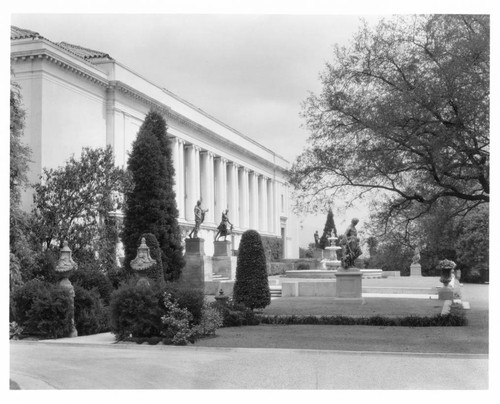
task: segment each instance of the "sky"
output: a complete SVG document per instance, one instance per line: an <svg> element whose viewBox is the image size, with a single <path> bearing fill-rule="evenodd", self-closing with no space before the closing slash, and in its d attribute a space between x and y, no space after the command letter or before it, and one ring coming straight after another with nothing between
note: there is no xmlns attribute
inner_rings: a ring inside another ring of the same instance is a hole
<svg viewBox="0 0 500 404"><path fill-rule="evenodd" d="M247 10L223 6L218 9L216 0L210 9L201 7L183 8L161 8L141 7L140 11L126 6L104 11L104 8L56 9L58 15L44 2L40 9L35 4L11 12L10 24L35 31L53 42L63 41L104 52L152 82L167 89L226 124L282 156L292 163L305 147L309 133L300 115L302 104L310 94L322 91L319 75L325 68L326 62L331 61L334 45L347 46L365 19L370 25L391 14L423 11L397 8L389 2L378 2L376 9L358 1L348 3L330 2L330 6L302 8L290 1L287 6L273 7L269 6ZM358 228L362 229L369 216L366 206L346 207L344 201L337 201L334 209L336 225L340 232L355 216L361 219ZM318 229L321 234L326 218L326 212L319 212L314 216L301 217L300 244L305 246L313 241L313 232ZM457 8L448 8L449 12L460 11L460 2L456 1Z"/></svg>

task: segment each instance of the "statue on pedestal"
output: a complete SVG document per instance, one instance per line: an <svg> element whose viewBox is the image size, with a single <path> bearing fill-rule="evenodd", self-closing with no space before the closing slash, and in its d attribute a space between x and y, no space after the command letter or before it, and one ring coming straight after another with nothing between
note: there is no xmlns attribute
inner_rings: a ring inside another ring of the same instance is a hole
<svg viewBox="0 0 500 404"><path fill-rule="evenodd" d="M420 248L417 246L415 249L414 254L412 258L412 265L420 264L419 263L421 257L420 254Z"/></svg>
<svg viewBox="0 0 500 404"><path fill-rule="evenodd" d="M196 205L194 209L195 221L195 226L188 236L190 238L198 238L198 232L202 222L204 221L205 213L208 212L208 209L203 210L201 207L201 200L198 200Z"/></svg>
<svg viewBox="0 0 500 404"><path fill-rule="evenodd" d="M355 261L362 253L359 244L359 238L357 237L357 233L356 226L359 221L357 218L353 218L350 224L346 230L341 240L342 252L342 265L344 269L348 269L349 267L353 267Z"/></svg>
<svg viewBox="0 0 500 404"><path fill-rule="evenodd" d="M316 232L314 234L314 239L316 248L320 247L319 246L320 239L318 231L316 229Z"/></svg>
<svg viewBox="0 0 500 404"><path fill-rule="evenodd" d="M218 238L222 236L224 237L224 241L226 241L226 239L227 235L231 233L233 226L230 222L228 217L228 213L229 211L227 208L226 210L222 212L222 217L221 222L218 227L218 232L215 237L215 241L218 241ZM229 225L230 227L227 226Z"/></svg>

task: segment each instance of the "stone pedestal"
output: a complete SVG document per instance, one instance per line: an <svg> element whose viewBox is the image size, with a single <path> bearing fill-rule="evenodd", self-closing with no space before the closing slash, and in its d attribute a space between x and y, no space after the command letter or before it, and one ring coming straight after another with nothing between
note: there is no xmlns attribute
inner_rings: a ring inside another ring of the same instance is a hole
<svg viewBox="0 0 500 404"><path fill-rule="evenodd" d="M231 250L231 242L229 241L214 241L214 252L213 256L220 256L229 257L232 255Z"/></svg>
<svg viewBox="0 0 500 404"><path fill-rule="evenodd" d="M420 277L422 276L421 271L421 265L419 264L412 264L410 267L410 276Z"/></svg>
<svg viewBox="0 0 500 404"><path fill-rule="evenodd" d="M220 275L225 278L231 279L231 241L214 241L214 254L212 258L212 269L214 274Z"/></svg>
<svg viewBox="0 0 500 404"><path fill-rule="evenodd" d="M186 264L182 271L180 283L190 288L197 288L204 289L205 278L204 251L204 239L198 238L187 238L185 241L185 257Z"/></svg>
<svg viewBox="0 0 500 404"><path fill-rule="evenodd" d="M449 286L445 286L438 289L438 296L439 300L453 300L454 298L454 288L453 288Z"/></svg>
<svg viewBox="0 0 500 404"><path fill-rule="evenodd" d="M317 248L313 250L313 258L316 259L322 260L324 258L323 256L324 250Z"/></svg>
<svg viewBox="0 0 500 404"><path fill-rule="evenodd" d="M362 273L359 269L355 268L350 268L347 270L338 270L336 274L336 293L335 298L342 300L350 300L362 302Z"/></svg>
<svg viewBox="0 0 500 404"><path fill-rule="evenodd" d="M71 338L79 336L75 326L74 317L74 301L75 293L74 288L72 284L69 280L68 278L63 278L59 283L59 285L62 289L67 290L70 296L71 300L71 315L72 329L69 335L67 336Z"/></svg>

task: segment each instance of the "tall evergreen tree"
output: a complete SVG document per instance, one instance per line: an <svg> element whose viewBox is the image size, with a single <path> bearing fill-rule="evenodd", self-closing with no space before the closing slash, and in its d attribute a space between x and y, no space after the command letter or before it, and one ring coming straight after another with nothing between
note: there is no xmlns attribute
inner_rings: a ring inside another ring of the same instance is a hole
<svg viewBox="0 0 500 404"><path fill-rule="evenodd" d="M130 261L135 258L142 233L150 233L154 234L162 251L162 257L165 279L169 281L177 280L184 265L184 259L182 253L180 230L178 223L178 211L175 198L174 185L174 171L171 153L168 143L166 122L159 113L151 111L146 117L134 142L128 163L128 169L131 175L133 185L126 194L125 203L125 213L122 237L125 249L125 267L129 268Z"/></svg>
<svg viewBox="0 0 500 404"><path fill-rule="evenodd" d="M337 237L337 232L334 220L334 216L331 207L328 212L323 233L320 239L319 246L321 249L325 249L325 247L330 245L330 241L327 239L332 236Z"/></svg>

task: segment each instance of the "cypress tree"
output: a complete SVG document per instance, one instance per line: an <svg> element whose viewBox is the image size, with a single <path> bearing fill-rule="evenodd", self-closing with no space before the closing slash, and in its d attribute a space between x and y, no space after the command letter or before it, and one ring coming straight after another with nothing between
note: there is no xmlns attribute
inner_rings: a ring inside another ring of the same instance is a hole
<svg viewBox="0 0 500 404"><path fill-rule="evenodd" d="M319 248L324 249L325 249L325 247L330 245L330 241L327 238L332 237L332 233L333 231L333 236L337 237L337 232L334 220L334 216L331 207L328 212L326 221L322 236L321 236L319 244Z"/></svg>
<svg viewBox="0 0 500 404"><path fill-rule="evenodd" d="M174 171L171 153L168 143L166 122L160 114L152 111L146 117L133 144L131 153L128 162L128 167L132 180L132 186L126 194L124 224L122 238L125 250L125 267L130 270L130 261L135 258L140 237L144 233L152 233L156 238L162 253L162 258L165 280L173 281L178 279L185 262L182 253L180 229L178 223L178 210L176 204L174 188Z"/></svg>
<svg viewBox="0 0 500 404"><path fill-rule="evenodd" d="M263 308L270 304L271 299L266 264L266 258L260 234L254 230L248 230L243 233L240 243L238 252L236 274L236 278L234 286L233 297L237 303L241 303L252 310L256 308Z"/></svg>

